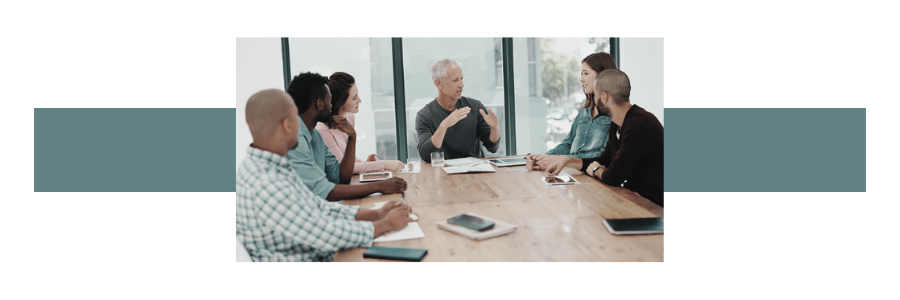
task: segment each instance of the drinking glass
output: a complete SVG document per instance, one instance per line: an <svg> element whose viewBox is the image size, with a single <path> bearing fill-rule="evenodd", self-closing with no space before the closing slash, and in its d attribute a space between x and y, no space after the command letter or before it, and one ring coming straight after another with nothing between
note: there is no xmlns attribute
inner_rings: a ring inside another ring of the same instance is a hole
<svg viewBox="0 0 900 300"><path fill-rule="evenodd" d="M431 155L431 163L433 167L436 167L443 166L444 159L444 155L442 152L436 151L438 152L432 152Z"/></svg>
<svg viewBox="0 0 900 300"><path fill-rule="evenodd" d="M421 159L417 157L409 157L408 160L407 166L409 172L413 172L415 169L415 165L417 165L421 163Z"/></svg>

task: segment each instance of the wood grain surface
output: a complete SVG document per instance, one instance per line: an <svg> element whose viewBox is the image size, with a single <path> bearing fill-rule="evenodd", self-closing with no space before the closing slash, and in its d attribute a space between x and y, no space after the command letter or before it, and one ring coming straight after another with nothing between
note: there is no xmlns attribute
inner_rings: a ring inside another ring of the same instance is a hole
<svg viewBox="0 0 900 300"><path fill-rule="evenodd" d="M621 236L610 234L601 222L605 219L652 217L663 217L663 208L625 188L609 186L575 169L567 168L562 171L571 175L581 184L549 186L542 181L543 171L528 171L524 166L494 167L497 173L473 173L448 175L440 168L422 162L422 171L418 173L394 173L407 181L406 200L419 218L418 222L425 234L425 238L375 243L375 245L429 249L423 261L663 261L664 234ZM511 223L519 227L513 233L478 241L437 228L436 223L466 212L471 212ZM362 209L373 208L375 203L400 199L400 194L390 194L343 201L348 205L359 205ZM362 258L366 247L335 252L335 261L386 261L390 260ZM358 176L354 176L352 184L358 184Z"/></svg>

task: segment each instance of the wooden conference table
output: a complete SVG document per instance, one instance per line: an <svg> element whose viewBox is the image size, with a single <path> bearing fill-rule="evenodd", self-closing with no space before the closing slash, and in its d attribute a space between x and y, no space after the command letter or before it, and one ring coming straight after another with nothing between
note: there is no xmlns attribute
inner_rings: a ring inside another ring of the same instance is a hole
<svg viewBox="0 0 900 300"><path fill-rule="evenodd" d="M423 261L663 261L664 234L612 236L602 223L602 219L653 217L663 217L663 208L622 187L612 187L577 170L567 168L562 171L571 175L581 184L549 186L542 181L543 171L529 171L524 166L494 167L497 173L472 173L448 175L443 169L424 162L420 173L393 173L408 182L405 199L419 218L418 223L425 234L424 238L377 243L373 245L429 249ZM510 223L519 227L512 233L478 241L438 228L436 223L466 212L471 212ZM401 199L399 193L343 201L348 205L359 205L363 209L373 208L375 203ZM334 261L390 261L378 259L363 258L365 248L336 251ZM358 174L351 183L358 184Z"/></svg>

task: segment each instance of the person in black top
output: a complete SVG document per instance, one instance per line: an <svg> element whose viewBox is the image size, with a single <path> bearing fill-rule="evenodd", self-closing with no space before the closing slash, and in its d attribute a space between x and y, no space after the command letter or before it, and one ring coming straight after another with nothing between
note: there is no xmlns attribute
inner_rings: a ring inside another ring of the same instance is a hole
<svg viewBox="0 0 900 300"><path fill-rule="evenodd" d="M586 159L572 158L561 159L549 166L546 171L547 175L556 175L565 167L577 168L609 185L618 186L622 185L663 207L663 174L664 143L663 126L653 114L636 105L630 103L630 82L626 74L620 70L607 69L597 75L595 92L600 92L596 105L601 112L609 114L613 123L609 130L607 146L599 157Z"/></svg>

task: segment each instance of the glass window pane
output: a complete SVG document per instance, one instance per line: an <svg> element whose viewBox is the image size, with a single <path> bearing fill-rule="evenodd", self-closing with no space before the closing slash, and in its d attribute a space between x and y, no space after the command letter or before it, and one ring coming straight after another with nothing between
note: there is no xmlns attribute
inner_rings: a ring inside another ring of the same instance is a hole
<svg viewBox="0 0 900 300"><path fill-rule="evenodd" d="M316 72L324 76L329 76L336 71L345 72L354 76L362 103L356 116L355 130L358 136L356 153L359 158L365 159L368 154L377 153L380 159L397 159L396 142L396 127L394 115L393 70L390 38L289 38L291 71L293 76L308 71Z"/></svg>
<svg viewBox="0 0 900 300"><path fill-rule="evenodd" d="M486 157L506 156L506 138L503 133L505 129L502 59L500 48L500 38L403 38L403 51L405 90L407 110L407 140L409 157L418 157L417 144L417 135L415 129L415 117L419 110L437 97L438 91L432 82L430 70L433 64L440 59L448 58L458 62L462 66L464 82L463 96L478 100L495 112L499 116L501 137L499 150L493 154L482 147Z"/></svg>
<svg viewBox="0 0 900 300"><path fill-rule="evenodd" d="M581 60L589 54L597 52L609 52L609 37L589 37L587 38L513 38L513 51L515 79L516 147L518 153L543 153L557 146L567 135L578 109L584 104L585 98L580 81L580 72Z"/></svg>

